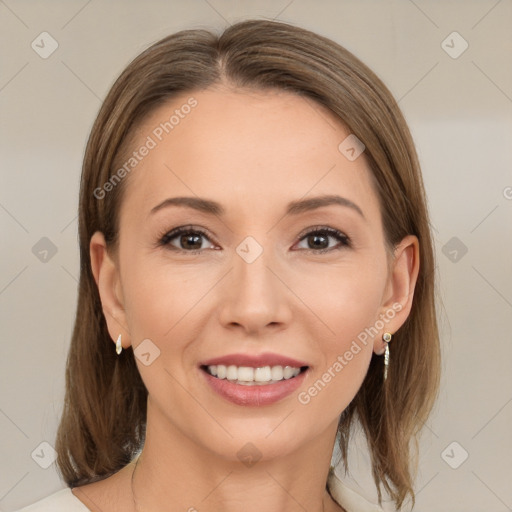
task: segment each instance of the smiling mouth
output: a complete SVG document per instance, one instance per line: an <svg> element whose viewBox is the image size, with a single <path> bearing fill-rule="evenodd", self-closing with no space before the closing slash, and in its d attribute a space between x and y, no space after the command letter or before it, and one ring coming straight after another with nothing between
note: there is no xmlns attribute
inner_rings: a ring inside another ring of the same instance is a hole
<svg viewBox="0 0 512 512"><path fill-rule="evenodd" d="M248 386L258 386L274 384L287 380L293 379L308 369L308 366L297 367L276 365L272 366L255 367L228 365L202 365L201 369L213 377L220 380L226 380L233 383Z"/></svg>

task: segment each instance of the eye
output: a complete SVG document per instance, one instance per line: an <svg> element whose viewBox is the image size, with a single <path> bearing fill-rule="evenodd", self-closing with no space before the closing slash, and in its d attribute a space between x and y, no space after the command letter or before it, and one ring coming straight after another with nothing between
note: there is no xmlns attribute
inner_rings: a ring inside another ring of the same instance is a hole
<svg viewBox="0 0 512 512"><path fill-rule="evenodd" d="M181 226L183 227L176 228L165 234L160 238L159 245L163 246L167 246L171 249L192 254L198 253L207 248L203 246L204 239L209 240L209 238L205 232L200 229L194 228L190 226Z"/></svg>
<svg viewBox="0 0 512 512"><path fill-rule="evenodd" d="M349 238L341 232L333 228L321 227L309 231L300 237L300 241L305 241L307 245L306 250L312 251L318 253L322 253L351 246ZM338 246L330 246L329 239L334 239L339 242Z"/></svg>
<svg viewBox="0 0 512 512"><path fill-rule="evenodd" d="M206 248L203 244L205 240L211 241L208 235L203 230L189 226L182 226L165 233L160 237L158 245L167 247L170 249L191 254L198 254ZM303 249L317 253L322 253L351 246L350 239L343 233L333 228L322 227L311 230L300 236L299 243L305 240L307 247L303 247ZM339 245L330 246L330 240L336 240Z"/></svg>

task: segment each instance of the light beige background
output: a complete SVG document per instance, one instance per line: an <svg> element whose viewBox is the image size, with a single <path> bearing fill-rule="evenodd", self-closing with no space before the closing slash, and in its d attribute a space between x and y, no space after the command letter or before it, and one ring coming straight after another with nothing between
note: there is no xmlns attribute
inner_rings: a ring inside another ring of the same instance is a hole
<svg viewBox="0 0 512 512"><path fill-rule="evenodd" d="M417 512L499 512L512 510L512 335L512 4L511 0L409 1L288 0L272 1L198 0L186 1L0 1L0 136L1 158L0 217L2 232L0 282L1 382L0 411L1 447L0 509L11 511L64 487L52 464L45 470L39 464L50 463L52 446L62 405L65 360L75 313L78 267L76 211L80 168L85 142L102 99L121 70L146 47L167 34L185 28L222 28L240 19L255 16L292 22L327 36L346 46L378 73L398 99L414 134L422 164L434 227L441 309L440 315L444 361L441 397L423 437L417 499ZM354 452L351 485L371 497L374 493L364 448ZM45 30L59 43L56 51L44 60L30 46ZM52 241L58 251L42 262L33 248L44 236ZM466 40L468 49L455 59L445 51L459 52Z"/></svg>

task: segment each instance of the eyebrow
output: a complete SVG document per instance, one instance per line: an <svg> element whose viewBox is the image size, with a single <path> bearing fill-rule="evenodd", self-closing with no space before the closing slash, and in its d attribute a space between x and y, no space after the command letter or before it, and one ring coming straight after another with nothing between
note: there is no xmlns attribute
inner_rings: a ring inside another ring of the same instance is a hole
<svg viewBox="0 0 512 512"><path fill-rule="evenodd" d="M325 195L321 196L293 201L287 205L286 214L293 215L297 215L305 212L332 205L337 205L350 208L356 212L365 219L365 217L360 207L349 199L336 195ZM150 214L153 214L164 208L172 206L179 206L188 207L212 215L221 216L225 214L225 208L219 203L211 200L195 197L174 197L166 199L151 209Z"/></svg>

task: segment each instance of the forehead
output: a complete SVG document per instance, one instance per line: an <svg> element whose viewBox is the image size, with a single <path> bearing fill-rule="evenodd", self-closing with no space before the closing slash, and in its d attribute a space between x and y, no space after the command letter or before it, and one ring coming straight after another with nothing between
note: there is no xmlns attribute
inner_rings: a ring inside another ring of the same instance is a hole
<svg viewBox="0 0 512 512"><path fill-rule="evenodd" d="M366 203L366 208L375 209L376 199L371 186L370 173L363 156L353 161L348 160L339 150L339 145L351 134L331 111L311 100L289 92L209 89L183 94L160 106L137 128L130 151L138 151L140 160L129 177L125 197L148 210L157 202L169 196L194 195L214 199L227 205L227 209L238 200L240 204L252 209L295 200L307 195L338 193Z"/></svg>

